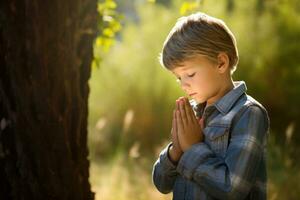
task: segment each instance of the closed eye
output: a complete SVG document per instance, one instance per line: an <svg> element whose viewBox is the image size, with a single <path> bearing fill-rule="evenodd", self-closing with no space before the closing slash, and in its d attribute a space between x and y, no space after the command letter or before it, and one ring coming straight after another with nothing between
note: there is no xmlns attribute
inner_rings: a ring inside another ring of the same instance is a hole
<svg viewBox="0 0 300 200"><path fill-rule="evenodd" d="M186 76L191 77L192 77L197 73L195 72L189 75ZM181 81L181 78L179 77L177 77L176 81L179 82Z"/></svg>
<svg viewBox="0 0 300 200"><path fill-rule="evenodd" d="M189 77L193 77L196 73L195 71L193 74L187 76Z"/></svg>

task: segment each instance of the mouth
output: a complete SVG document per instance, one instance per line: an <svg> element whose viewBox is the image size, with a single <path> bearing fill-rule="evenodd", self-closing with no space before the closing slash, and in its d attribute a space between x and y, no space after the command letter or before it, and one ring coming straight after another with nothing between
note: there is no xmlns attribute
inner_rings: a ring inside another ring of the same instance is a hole
<svg viewBox="0 0 300 200"><path fill-rule="evenodd" d="M192 93L188 95L190 96L191 97L197 94L198 93Z"/></svg>

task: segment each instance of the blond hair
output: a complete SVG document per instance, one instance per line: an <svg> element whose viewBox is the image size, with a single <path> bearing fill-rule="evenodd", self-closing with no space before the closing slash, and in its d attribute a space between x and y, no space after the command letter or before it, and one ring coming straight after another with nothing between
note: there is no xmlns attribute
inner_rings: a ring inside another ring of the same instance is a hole
<svg viewBox="0 0 300 200"><path fill-rule="evenodd" d="M179 67L182 62L190 58L192 58L198 55L203 55L207 57L212 61L216 61L219 53L224 52L228 55L229 59L229 64L232 74L235 70L238 62L238 52L235 38L233 34L229 29L225 23L221 20L200 12L186 16L180 17L168 35L163 45L163 49L159 56L159 60L161 65L167 69L172 69L176 67Z"/></svg>

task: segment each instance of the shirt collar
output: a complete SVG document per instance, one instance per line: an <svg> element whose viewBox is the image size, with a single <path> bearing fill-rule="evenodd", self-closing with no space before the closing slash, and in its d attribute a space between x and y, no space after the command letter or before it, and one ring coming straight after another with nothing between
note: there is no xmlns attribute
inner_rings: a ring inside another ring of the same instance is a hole
<svg viewBox="0 0 300 200"><path fill-rule="evenodd" d="M214 107L219 110L222 114L226 114L241 95L245 93L247 89L246 85L244 81L234 81L234 88L227 93L220 99L212 105L208 107ZM190 99L190 104L191 104L193 109L196 113L197 118L198 117L201 117L203 113L206 106L206 102L197 104L196 101L192 99L191 101Z"/></svg>
<svg viewBox="0 0 300 200"><path fill-rule="evenodd" d="M245 93L247 89L246 85L244 81L234 81L234 88L227 93L220 99L216 102L215 101L214 105L222 114L226 114L231 108L241 95Z"/></svg>

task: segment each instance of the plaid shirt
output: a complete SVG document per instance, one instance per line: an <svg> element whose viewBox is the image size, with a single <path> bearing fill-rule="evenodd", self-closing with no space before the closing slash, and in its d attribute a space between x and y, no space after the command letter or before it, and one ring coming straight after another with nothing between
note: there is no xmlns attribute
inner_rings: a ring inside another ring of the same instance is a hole
<svg viewBox="0 0 300 200"><path fill-rule="evenodd" d="M168 150L172 143L169 143L165 149L161 152L158 159L154 165L152 175L153 183L160 192L165 194L173 191L173 200L195 200L226 199L253 199L257 200L266 199L266 185L267 181L266 162L266 146L269 129L269 118L267 112L264 107L250 96L246 94L246 84L242 81L234 83L235 87L220 99L212 105L205 107L205 103L197 105L191 101L194 110L197 117L204 117L204 141L192 145L182 156L176 165L169 159Z"/></svg>

